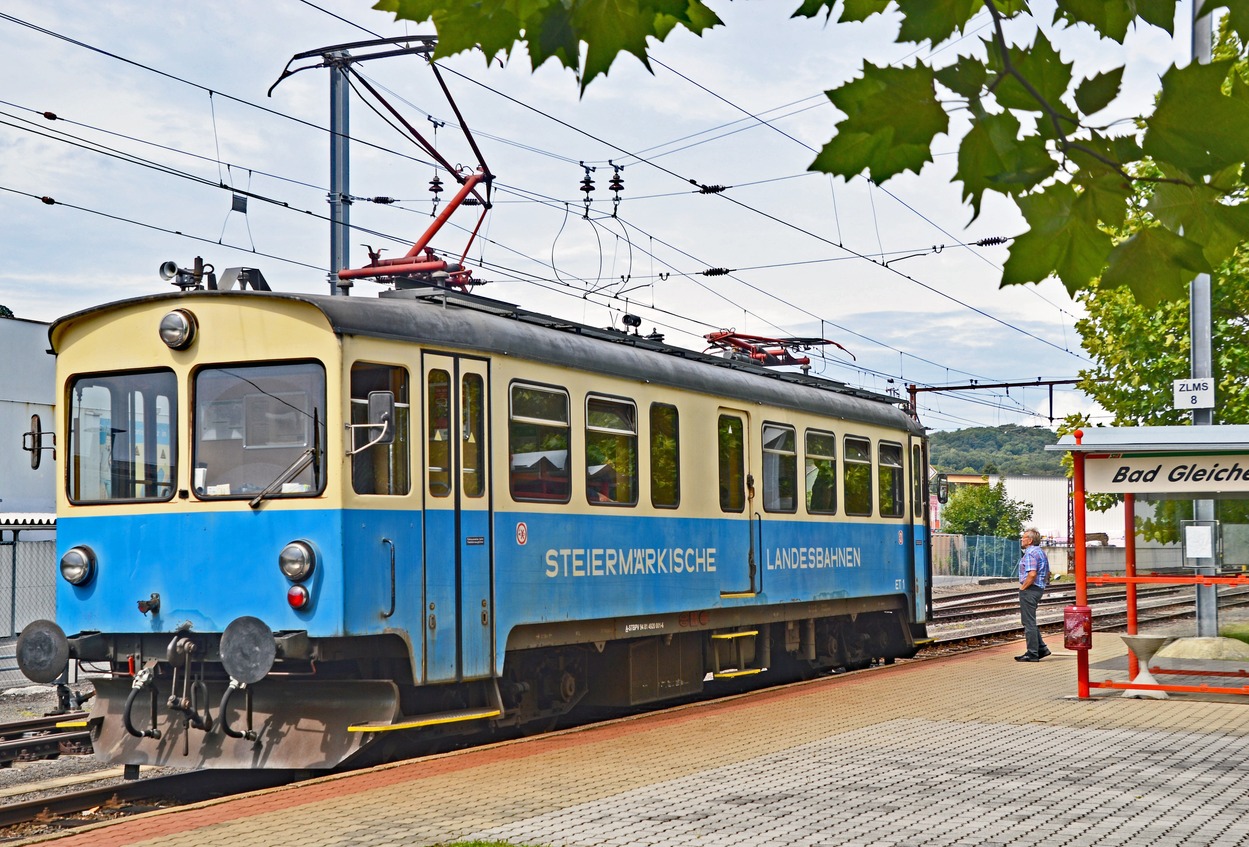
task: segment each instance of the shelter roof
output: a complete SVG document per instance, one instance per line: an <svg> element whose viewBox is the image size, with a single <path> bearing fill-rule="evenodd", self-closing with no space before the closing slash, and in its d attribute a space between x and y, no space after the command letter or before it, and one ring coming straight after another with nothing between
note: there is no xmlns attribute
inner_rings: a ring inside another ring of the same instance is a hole
<svg viewBox="0 0 1249 847"><path fill-rule="evenodd" d="M1249 453L1249 425L1228 425L1208 426L1175 425L1169 426L1115 427L1091 427L1084 429L1081 443L1077 444L1073 435L1064 435L1057 444L1046 446L1046 450L1091 453L1134 454L1161 453Z"/></svg>

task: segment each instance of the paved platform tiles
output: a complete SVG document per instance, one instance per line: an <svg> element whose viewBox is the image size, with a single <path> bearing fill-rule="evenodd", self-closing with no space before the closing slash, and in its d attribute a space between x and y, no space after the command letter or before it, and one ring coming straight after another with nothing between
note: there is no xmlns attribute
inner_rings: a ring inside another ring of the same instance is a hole
<svg viewBox="0 0 1249 847"><path fill-rule="evenodd" d="M788 845L962 846L1021 845L1249 845L1249 700L1178 695L1167 701L1134 700L1098 690L1091 701L1075 700L1075 654L1061 650L1050 637L1054 656L1037 664L1015 663L1021 643L941 660L908 663L573 732L496 745L132 819L53 839L56 847L299 845L430 845L464 839L495 839L553 847ZM1095 634L1093 679L1126 679L1126 652L1118 636Z"/></svg>

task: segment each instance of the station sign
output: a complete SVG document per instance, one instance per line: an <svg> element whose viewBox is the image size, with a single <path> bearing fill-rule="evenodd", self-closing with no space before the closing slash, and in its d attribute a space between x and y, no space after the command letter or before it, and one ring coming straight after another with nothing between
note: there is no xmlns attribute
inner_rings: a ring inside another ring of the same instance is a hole
<svg viewBox="0 0 1249 847"><path fill-rule="evenodd" d="M1215 408L1214 387L1214 381L1211 377L1174 380L1173 385L1173 408L1179 410L1202 409L1211 409Z"/></svg>
<svg viewBox="0 0 1249 847"><path fill-rule="evenodd" d="M1152 456L1088 456L1085 465L1085 488L1088 492L1150 494L1218 493L1249 493L1249 454L1231 455L1195 455Z"/></svg>

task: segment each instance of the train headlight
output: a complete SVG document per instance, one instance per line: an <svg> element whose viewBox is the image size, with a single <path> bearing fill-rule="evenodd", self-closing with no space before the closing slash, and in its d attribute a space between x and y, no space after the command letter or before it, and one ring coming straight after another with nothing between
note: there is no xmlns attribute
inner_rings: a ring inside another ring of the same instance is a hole
<svg viewBox="0 0 1249 847"><path fill-rule="evenodd" d="M173 350L183 350L190 346L195 339L197 323L193 314L185 309L175 309L164 316L159 325L159 334L163 342Z"/></svg>
<svg viewBox="0 0 1249 847"><path fill-rule="evenodd" d="M285 546L279 555L279 566L284 575L290 580L297 583L306 580L314 571L316 555L312 547L307 541L294 541Z"/></svg>
<svg viewBox="0 0 1249 847"><path fill-rule="evenodd" d="M96 557L91 548L84 546L75 546L67 551L60 560L60 570L64 579L74 585L82 585L91 580L96 567Z"/></svg>

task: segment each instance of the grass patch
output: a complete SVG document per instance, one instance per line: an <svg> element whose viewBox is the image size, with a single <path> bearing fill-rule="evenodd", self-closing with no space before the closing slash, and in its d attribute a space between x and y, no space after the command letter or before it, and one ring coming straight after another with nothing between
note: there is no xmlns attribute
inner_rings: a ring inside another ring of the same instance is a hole
<svg viewBox="0 0 1249 847"><path fill-rule="evenodd" d="M1220 630L1220 635L1224 637L1236 639L1249 644L1249 624L1240 623L1227 626Z"/></svg>

